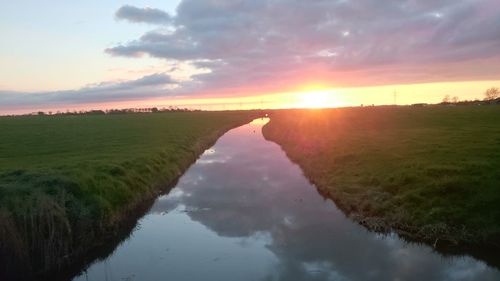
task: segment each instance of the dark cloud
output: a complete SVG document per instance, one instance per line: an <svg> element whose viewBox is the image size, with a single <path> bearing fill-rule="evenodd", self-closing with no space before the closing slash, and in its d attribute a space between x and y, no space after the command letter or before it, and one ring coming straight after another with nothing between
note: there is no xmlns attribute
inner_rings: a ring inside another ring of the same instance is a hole
<svg viewBox="0 0 500 281"><path fill-rule="evenodd" d="M136 80L120 82L106 82L89 85L77 90L72 90L48 92L28 93L0 91L0 110L7 110L17 108L29 107L37 106L42 107L50 105L63 104L81 104L103 102L135 100L157 97L168 96L172 91L165 87L178 85L169 75L162 73L148 75Z"/></svg>
<svg viewBox="0 0 500 281"><path fill-rule="evenodd" d="M232 0L211 1L185 0L178 7L176 16L172 18L173 31L152 30L136 40L107 49L107 53L119 56L135 56L148 55L159 58L193 62L211 69L211 73L196 76L200 91L255 87L280 87L294 81L321 80L344 86L447 81L454 80L489 79L500 76L500 69L487 67L488 71L477 71L468 64L486 64L492 58L500 56L500 3L495 0L489 0L389 1L382 2L374 0L356 1L340 0L336 1L324 0L309 1L289 0L258 0L254 1ZM383 71L384 75L368 76L379 70ZM442 71L427 74L434 67ZM462 69L450 69L452 65L460 65Z"/></svg>
<svg viewBox="0 0 500 281"><path fill-rule="evenodd" d="M151 8L145 7L147 8L139 8L129 5L125 5L118 9L115 15L116 18L120 20L126 20L132 22L139 23L162 24L167 24L171 21L171 17L168 13L158 9Z"/></svg>

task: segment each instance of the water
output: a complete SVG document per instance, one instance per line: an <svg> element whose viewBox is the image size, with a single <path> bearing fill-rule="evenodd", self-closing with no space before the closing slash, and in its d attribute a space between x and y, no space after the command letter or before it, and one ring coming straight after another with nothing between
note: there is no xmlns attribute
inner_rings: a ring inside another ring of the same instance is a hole
<svg viewBox="0 0 500 281"><path fill-rule="evenodd" d="M139 220L138 225L129 238L119 245L109 257L95 262L84 272L73 280L138 280L142 281L165 280L240 280L492 280L500 280L500 272L482 262L471 257L443 257L428 246L405 242L394 235L385 236L371 232L351 221L330 201L323 198L303 175L299 167L291 162L279 146L264 139L261 133L261 127L267 120L261 119L232 130L219 139L215 146L205 152L195 164L188 169L171 192L158 198L149 212Z"/></svg>

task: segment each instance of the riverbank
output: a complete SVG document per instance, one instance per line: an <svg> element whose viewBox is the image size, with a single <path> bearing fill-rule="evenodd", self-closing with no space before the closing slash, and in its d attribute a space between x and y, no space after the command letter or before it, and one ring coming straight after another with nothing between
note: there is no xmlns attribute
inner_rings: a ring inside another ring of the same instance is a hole
<svg viewBox="0 0 500 281"><path fill-rule="evenodd" d="M394 231L412 240L424 241L436 247L459 245L497 245L500 229L500 210L497 205L500 200L500 122L500 106L480 106L444 107L425 108L405 107L380 107L321 110L288 110L273 112L271 120L263 129L265 138L279 144L292 160L300 165L306 175L326 197L332 198L345 213L368 228L383 232Z"/></svg>
<svg viewBox="0 0 500 281"><path fill-rule="evenodd" d="M27 275L42 274L70 264L101 243L102 239L119 233L128 216L143 202L156 196L166 185L174 180L227 130L251 121L258 113L249 112L189 112L115 115L111 116L53 116L0 118L0 128L2 135L0 142L0 253L0 273L5 274L14 272L13 268L17 266Z"/></svg>

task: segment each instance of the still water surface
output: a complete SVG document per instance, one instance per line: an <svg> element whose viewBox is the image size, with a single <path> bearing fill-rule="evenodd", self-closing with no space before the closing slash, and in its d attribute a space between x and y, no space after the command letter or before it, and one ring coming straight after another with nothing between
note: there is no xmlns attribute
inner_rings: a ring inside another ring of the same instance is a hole
<svg viewBox="0 0 500 281"><path fill-rule="evenodd" d="M500 272L471 257L445 257L433 251L431 247L406 242L393 235L385 236L371 232L351 221L330 201L323 198L303 175L299 167L291 162L279 146L264 139L260 129L268 120L260 119L226 133L189 168L169 194L159 197L149 212L141 219L129 238L119 245L110 256L93 264L75 280L155 281L160 280L241 280L494 280L500 280Z"/></svg>

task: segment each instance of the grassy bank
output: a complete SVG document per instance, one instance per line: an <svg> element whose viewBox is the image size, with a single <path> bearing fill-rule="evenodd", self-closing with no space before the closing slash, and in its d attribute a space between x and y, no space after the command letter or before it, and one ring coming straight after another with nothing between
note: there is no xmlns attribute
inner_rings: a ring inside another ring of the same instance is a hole
<svg viewBox="0 0 500 281"><path fill-rule="evenodd" d="M8 268L8 261L21 261L21 266L29 265L32 271L41 272L60 266L85 253L106 235L112 235L119 229L121 221L141 202L156 195L163 187L181 174L197 157L202 151L214 143L219 136L229 129L250 121L256 114L252 112L179 112L171 113L114 115L110 116L65 116L9 117L0 118L0 130L2 134L0 141L0 252L5 253L0 255L0 267ZM16 259L6 258L7 253Z"/></svg>
<svg viewBox="0 0 500 281"><path fill-rule="evenodd" d="M430 107L426 108L404 107L384 107L335 109L329 110L292 110L275 112L263 130L265 137L281 145L291 159L299 164L307 175L323 193L332 198L340 208L355 219L371 228L383 231L393 228L405 236L434 243L448 242L465 244L497 241L500 228L500 106L465 106L461 107Z"/></svg>

